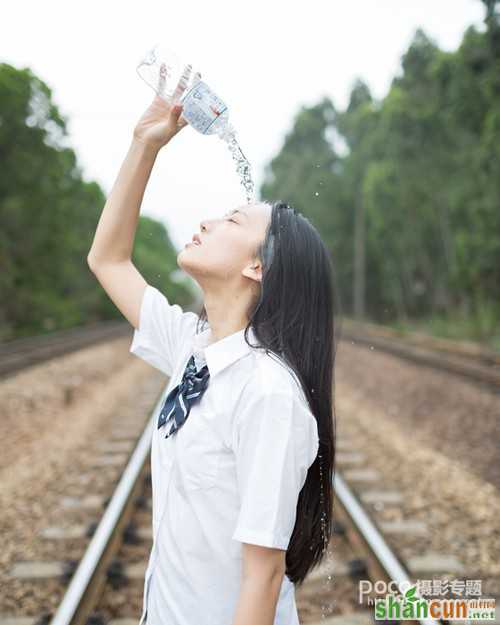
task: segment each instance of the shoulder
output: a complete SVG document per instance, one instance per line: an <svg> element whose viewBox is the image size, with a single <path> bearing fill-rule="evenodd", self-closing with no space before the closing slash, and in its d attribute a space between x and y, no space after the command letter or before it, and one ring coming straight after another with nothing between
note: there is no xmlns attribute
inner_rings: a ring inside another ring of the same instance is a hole
<svg viewBox="0 0 500 625"><path fill-rule="evenodd" d="M242 391L240 404L235 416L234 444L238 446L241 432L247 440L259 436L259 433L265 433L267 439L275 444L278 440L285 440L308 467L313 462L319 448L318 426L316 418L311 410L295 372L279 357L261 350L254 350L252 371Z"/></svg>
<svg viewBox="0 0 500 625"><path fill-rule="evenodd" d="M267 352L261 349L252 350L253 354L251 365L251 371L242 391L243 405L254 404L272 404L273 400L278 401L284 406L291 406L305 417L309 416L314 419L307 400L299 380L295 372L282 358L271 352Z"/></svg>
<svg viewBox="0 0 500 625"><path fill-rule="evenodd" d="M182 343L191 336L195 334L199 317L196 313L190 311L186 311L178 304L170 301L167 295L152 285L148 284L145 290L141 310L141 322L145 326L149 326L153 334L157 335L158 341L167 336L169 336L172 342Z"/></svg>
<svg viewBox="0 0 500 625"><path fill-rule="evenodd" d="M194 329L199 318L197 314L190 311L185 311L178 303L171 303L167 295L149 283L147 284L144 292L142 305L146 312L150 312L153 316L157 317L159 321L167 322L171 320L182 319L185 325Z"/></svg>
<svg viewBox="0 0 500 625"><path fill-rule="evenodd" d="M169 376L173 374L178 359L183 357L185 346L196 332L197 323L199 318L196 313L189 311L184 311L179 304L171 303L166 295L155 287L148 283L145 288L140 306L139 325L134 331L132 342L129 351Z"/></svg>
<svg viewBox="0 0 500 625"><path fill-rule="evenodd" d="M288 394L298 401L300 401L307 407L308 403L298 377L294 370L281 358L274 353L261 351L256 354L255 361L255 374L254 378L251 382L255 391L257 386L263 393L276 392L282 394Z"/></svg>

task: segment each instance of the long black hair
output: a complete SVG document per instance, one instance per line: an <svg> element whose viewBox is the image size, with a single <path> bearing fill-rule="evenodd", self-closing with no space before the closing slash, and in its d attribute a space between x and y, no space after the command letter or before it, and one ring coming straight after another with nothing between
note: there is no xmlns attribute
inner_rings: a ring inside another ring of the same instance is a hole
<svg viewBox="0 0 500 625"><path fill-rule="evenodd" d="M247 314L249 321L243 334L250 347L264 349L282 359L297 375L318 426L319 442L318 455L308 471L307 477L298 499L296 521L286 555L286 574L294 584L301 585L309 571L324 558L333 530L333 479L335 468L335 448L334 361L338 339L336 310L339 304L335 291L333 265L329 252L316 229L305 216L282 201L271 203L264 201L271 209L271 217L264 240L255 252L263 264L262 280L259 293ZM254 346L248 340L248 330L251 325L260 346ZM204 305L199 316L199 323L208 319Z"/></svg>

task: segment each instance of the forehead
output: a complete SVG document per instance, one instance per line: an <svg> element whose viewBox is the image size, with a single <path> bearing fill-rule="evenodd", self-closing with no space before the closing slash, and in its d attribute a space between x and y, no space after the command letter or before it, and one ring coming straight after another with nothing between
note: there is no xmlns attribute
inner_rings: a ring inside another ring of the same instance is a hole
<svg viewBox="0 0 500 625"><path fill-rule="evenodd" d="M271 215L271 207L263 202L258 202L251 204L245 204L239 205L234 208L230 209L229 213L236 213L240 215L242 219L246 221L250 225L260 229L265 229L270 221Z"/></svg>

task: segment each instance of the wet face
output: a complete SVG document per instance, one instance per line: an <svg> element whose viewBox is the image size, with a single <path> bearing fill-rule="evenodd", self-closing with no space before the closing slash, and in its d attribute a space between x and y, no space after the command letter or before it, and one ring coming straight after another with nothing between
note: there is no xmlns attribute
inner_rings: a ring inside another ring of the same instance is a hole
<svg viewBox="0 0 500 625"><path fill-rule="evenodd" d="M177 256L178 265L200 283L203 288L203 282L223 280L234 284L249 278L259 282L262 270L260 259L255 257L255 251L264 239L271 216L271 207L263 203L241 205L228 211L220 217L201 221L200 230L197 234L202 244L191 241L187 243Z"/></svg>

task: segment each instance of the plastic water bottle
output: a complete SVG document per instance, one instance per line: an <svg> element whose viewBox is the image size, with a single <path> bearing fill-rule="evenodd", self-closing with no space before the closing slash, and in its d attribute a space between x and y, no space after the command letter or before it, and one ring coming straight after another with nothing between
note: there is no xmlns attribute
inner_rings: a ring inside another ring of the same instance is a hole
<svg viewBox="0 0 500 625"><path fill-rule="evenodd" d="M237 166L237 171L246 190L247 202L252 202L254 185L250 173L250 164L244 155L236 139L236 133L234 128L229 122L229 111L226 104L201 78L201 73L190 64L183 63L173 50L161 43L156 43L141 60L136 68L138 75L162 98L171 105L180 102L183 106L182 115L191 126L201 133L207 135L216 134L227 143Z"/></svg>

